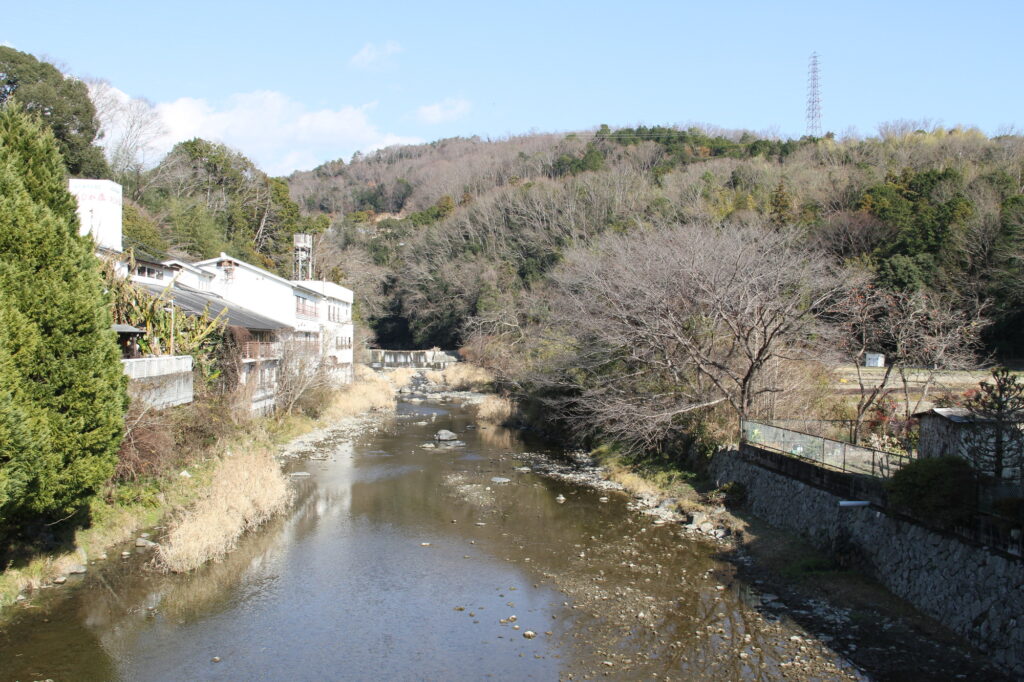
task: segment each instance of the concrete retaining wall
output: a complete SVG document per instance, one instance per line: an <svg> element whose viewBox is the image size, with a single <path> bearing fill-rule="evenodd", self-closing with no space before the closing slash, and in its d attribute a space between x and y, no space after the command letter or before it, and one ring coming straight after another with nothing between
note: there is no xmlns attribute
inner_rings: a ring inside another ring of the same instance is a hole
<svg viewBox="0 0 1024 682"><path fill-rule="evenodd" d="M746 485L748 504L752 512L772 525L799 533L814 545L856 559L866 571L893 592L991 655L993 662L1016 675L1024 676L1024 563L892 515L875 506L839 508L842 497L763 467L737 451L716 454L711 470L719 484L734 480Z"/></svg>
<svg viewBox="0 0 1024 682"><path fill-rule="evenodd" d="M133 398L144 401L154 407L161 408L193 402L193 377L192 372L193 360L192 356L160 356L154 357L122 360L125 373L130 379L129 391Z"/></svg>

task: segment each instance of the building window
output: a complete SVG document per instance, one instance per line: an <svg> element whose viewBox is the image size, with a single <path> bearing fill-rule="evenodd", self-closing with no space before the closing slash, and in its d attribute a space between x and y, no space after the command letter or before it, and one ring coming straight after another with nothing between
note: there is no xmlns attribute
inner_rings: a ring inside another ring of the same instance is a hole
<svg viewBox="0 0 1024 682"><path fill-rule="evenodd" d="M144 264L137 264L134 273L137 276L154 279L163 279L163 270L154 268Z"/></svg>
<svg viewBox="0 0 1024 682"><path fill-rule="evenodd" d="M318 318L316 302L297 296L295 297L296 305L296 316L300 318L314 320Z"/></svg>

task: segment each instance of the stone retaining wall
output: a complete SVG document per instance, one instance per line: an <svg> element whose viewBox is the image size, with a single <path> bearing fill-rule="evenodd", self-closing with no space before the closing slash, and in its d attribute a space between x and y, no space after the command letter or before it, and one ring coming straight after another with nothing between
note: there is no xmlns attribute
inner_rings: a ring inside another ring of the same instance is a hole
<svg viewBox="0 0 1024 682"><path fill-rule="evenodd" d="M842 497L763 467L735 450L716 454L711 470L719 485L733 480L747 487L747 504L754 514L775 526L797 532L818 547L852 558L888 589L991 655L993 662L1016 675L1024 676L1024 563L886 513L876 506L839 508Z"/></svg>

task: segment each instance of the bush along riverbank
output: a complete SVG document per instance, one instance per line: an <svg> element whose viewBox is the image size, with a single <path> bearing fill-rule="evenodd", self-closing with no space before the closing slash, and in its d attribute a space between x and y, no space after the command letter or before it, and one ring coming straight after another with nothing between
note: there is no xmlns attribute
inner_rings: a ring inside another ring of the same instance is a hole
<svg viewBox="0 0 1024 682"><path fill-rule="evenodd" d="M73 541L62 548L34 551L27 546L0 572L0 615L12 604L28 604L36 591L65 584L69 575L86 572L91 563L108 559L108 550L135 538L135 546L153 551L152 565L160 570L187 571L227 554L243 534L287 509L291 495L286 476L281 471L280 460L302 443L320 437L332 426L363 414L392 410L396 392L407 377L386 377L359 366L356 381L326 397L314 412L257 418L239 408L240 401L199 397L196 403L158 413L129 413L129 432L122 447L122 467L131 466L134 473L107 484L82 513L91 521L73 534Z"/></svg>

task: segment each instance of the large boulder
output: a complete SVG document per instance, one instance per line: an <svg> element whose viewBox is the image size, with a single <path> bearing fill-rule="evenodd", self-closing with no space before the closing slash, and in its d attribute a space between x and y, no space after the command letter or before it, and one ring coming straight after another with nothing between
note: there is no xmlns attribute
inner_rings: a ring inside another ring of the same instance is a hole
<svg viewBox="0 0 1024 682"><path fill-rule="evenodd" d="M435 434L434 439L440 441L452 441L457 440L458 436L454 433L448 430L442 429Z"/></svg>

